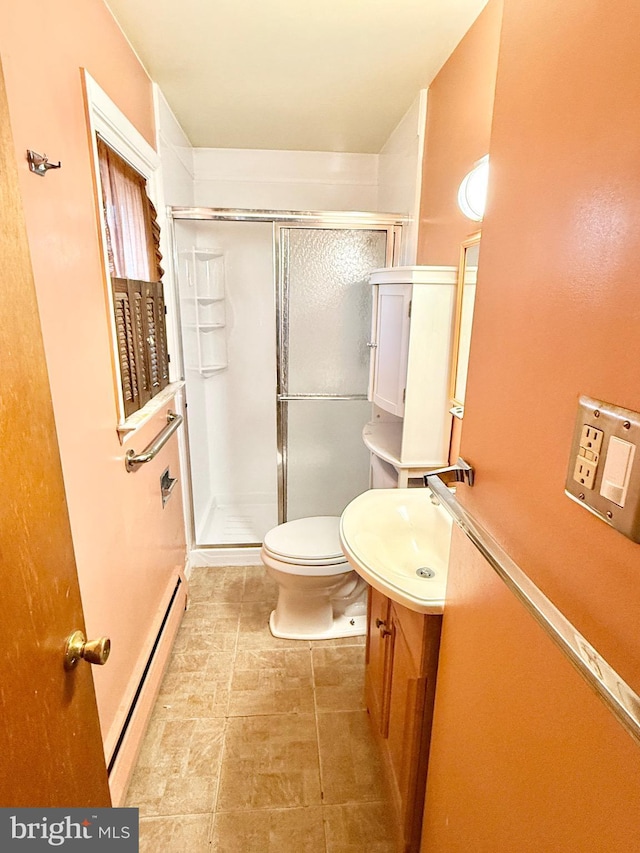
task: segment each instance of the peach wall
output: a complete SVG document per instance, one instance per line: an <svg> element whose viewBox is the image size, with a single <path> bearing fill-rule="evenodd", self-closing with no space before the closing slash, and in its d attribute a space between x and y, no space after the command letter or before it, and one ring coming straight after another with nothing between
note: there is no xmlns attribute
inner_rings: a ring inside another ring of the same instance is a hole
<svg viewBox="0 0 640 853"><path fill-rule="evenodd" d="M140 652L172 575L184 566L184 536L180 495L176 493L164 511L160 508L159 475L170 462L172 473L179 467L175 438L158 459L135 474L127 474L122 460L126 449L118 443L109 322L80 68L84 66L152 145L154 130L151 83L101 0L38 0L32 3L7 3L0 5L0 48L5 74L33 266L84 609L89 634L111 636L114 650L106 667L94 671L103 736L112 741L126 711L122 699L140 673ZM64 165L43 179L28 172L24 153L29 147ZM164 415L159 413L130 444L140 451L162 427Z"/></svg>
<svg viewBox="0 0 640 853"><path fill-rule="evenodd" d="M458 265L460 242L478 230L478 226L462 215L456 201L459 184L478 159L488 153L490 136L502 6L502 0L489 0L487 5L429 87L418 249L418 264Z"/></svg>
<svg viewBox="0 0 640 853"><path fill-rule="evenodd" d="M423 829L424 853L610 853L637 850L639 834L640 750L555 646L460 531L455 528L453 546L457 566L449 581L438 677L436 713L430 755L428 794Z"/></svg>
<svg viewBox="0 0 640 853"><path fill-rule="evenodd" d="M636 690L640 691L638 620L640 609L640 548L567 499L563 492L578 394L583 393L640 410L640 298L640 176L637 139L640 131L640 59L634 34L640 29L640 7L631 0L569 0L561 5L549 0L505 0L490 151L491 163L490 203L484 224L461 453L477 470L477 484L459 497L548 596ZM425 829L425 848L439 851L624 851L637 848L640 835L640 748L615 722L532 621L494 577L484 561L458 536L454 542L443 641Z"/></svg>

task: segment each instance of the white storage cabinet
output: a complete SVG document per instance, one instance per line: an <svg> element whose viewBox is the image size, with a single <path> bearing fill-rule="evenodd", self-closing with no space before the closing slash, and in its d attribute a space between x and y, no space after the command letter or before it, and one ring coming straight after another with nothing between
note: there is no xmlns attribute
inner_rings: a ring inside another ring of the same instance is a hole
<svg viewBox="0 0 640 853"><path fill-rule="evenodd" d="M369 278L373 288L373 306L369 399L374 405L374 418L363 430L364 442L374 455L393 466L398 473L398 487L406 487L410 478L423 475L428 469L447 465L451 427L449 389L452 339L457 271L456 267L412 266L375 270Z"/></svg>

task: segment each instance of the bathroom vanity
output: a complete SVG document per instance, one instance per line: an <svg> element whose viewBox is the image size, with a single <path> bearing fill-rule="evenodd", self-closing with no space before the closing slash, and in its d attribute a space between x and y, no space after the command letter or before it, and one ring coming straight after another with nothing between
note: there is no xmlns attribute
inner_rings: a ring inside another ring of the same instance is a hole
<svg viewBox="0 0 640 853"><path fill-rule="evenodd" d="M383 760L388 784L395 804L398 833L397 849L406 853L419 851L426 782L442 615L416 613L370 587L366 655L365 695L372 726Z"/></svg>
<svg viewBox="0 0 640 853"><path fill-rule="evenodd" d="M425 795L442 617L444 608L452 523L451 518L428 489L374 489L361 494L348 505L341 518L340 539L343 550L353 568L370 584L367 621L366 669L366 701L396 813L397 850L403 853L418 853Z"/></svg>

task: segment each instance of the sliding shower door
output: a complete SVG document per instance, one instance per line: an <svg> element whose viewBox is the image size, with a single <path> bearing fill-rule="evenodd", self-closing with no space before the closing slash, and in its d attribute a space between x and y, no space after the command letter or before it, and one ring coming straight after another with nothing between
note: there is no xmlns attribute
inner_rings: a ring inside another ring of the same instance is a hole
<svg viewBox="0 0 640 853"><path fill-rule="evenodd" d="M315 515L339 515L351 499L369 487L369 458L361 437L363 427L370 418L370 405L367 400L369 365L368 341L371 327L371 287L367 279L371 270L391 264L391 240L387 228L279 226L278 230L279 278L278 323L279 327L278 418L280 460L279 483L281 521Z"/></svg>

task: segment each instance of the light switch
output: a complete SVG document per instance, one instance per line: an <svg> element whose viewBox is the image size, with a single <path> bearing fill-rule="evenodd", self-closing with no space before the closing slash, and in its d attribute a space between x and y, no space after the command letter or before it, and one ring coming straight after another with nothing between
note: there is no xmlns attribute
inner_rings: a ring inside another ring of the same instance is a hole
<svg viewBox="0 0 640 853"><path fill-rule="evenodd" d="M613 435L609 442L602 477L602 482L600 490L601 495L619 506L624 508L635 452L635 445Z"/></svg>

